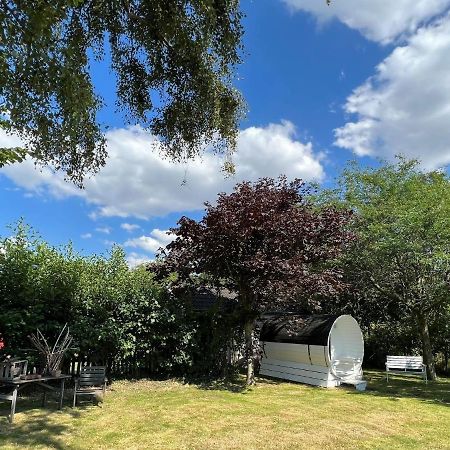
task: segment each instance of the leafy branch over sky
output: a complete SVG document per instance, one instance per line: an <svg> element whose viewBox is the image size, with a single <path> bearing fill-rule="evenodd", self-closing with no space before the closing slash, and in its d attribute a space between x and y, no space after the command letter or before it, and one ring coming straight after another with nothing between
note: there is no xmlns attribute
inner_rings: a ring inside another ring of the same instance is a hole
<svg viewBox="0 0 450 450"><path fill-rule="evenodd" d="M232 84L236 65L240 62L242 27L238 0L200 1L150 0L119 0L103 1L61 0L52 2L0 0L0 100L1 128L19 135L31 155L41 162L65 171L72 181L81 184L86 174L95 172L105 163L107 152L104 132L108 124L100 124L96 116L105 102L95 91L90 72L91 61L109 59L116 78L117 106L128 123L141 125L159 137L162 152L174 160L186 160L199 154L205 146L211 146L217 151L228 154L234 149L243 105L241 97ZM5 162L14 162L14 155L3 152Z"/></svg>

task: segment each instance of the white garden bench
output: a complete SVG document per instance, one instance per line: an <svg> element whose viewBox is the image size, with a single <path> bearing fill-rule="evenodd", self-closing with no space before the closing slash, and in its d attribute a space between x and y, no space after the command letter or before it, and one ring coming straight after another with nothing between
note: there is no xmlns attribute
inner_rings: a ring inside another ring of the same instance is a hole
<svg viewBox="0 0 450 450"><path fill-rule="evenodd" d="M388 381L390 373L405 375L420 375L424 380L427 384L427 378L426 367L421 356L387 356L386 367L386 380Z"/></svg>

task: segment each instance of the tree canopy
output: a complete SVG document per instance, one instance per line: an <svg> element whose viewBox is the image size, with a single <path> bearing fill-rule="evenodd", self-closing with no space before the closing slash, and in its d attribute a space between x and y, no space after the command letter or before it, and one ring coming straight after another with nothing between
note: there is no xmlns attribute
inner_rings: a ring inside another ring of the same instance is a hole
<svg viewBox="0 0 450 450"><path fill-rule="evenodd" d="M177 283L188 287L199 274L206 275L214 283L228 288L238 293L240 314L246 335L247 365L247 383L253 383L253 365L255 354L253 335L256 320L262 312L273 309L285 309L293 305L302 306L318 297L335 295L344 287L339 270L331 263L353 238L346 228L350 213L331 207L318 210L310 205L306 198L307 190L301 179L289 183L284 177L277 180L265 178L254 183L246 182L237 185L231 194L219 194L216 205L206 204L206 213L200 222L185 217L181 218L177 228L170 230L178 237L168 246L160 273L176 272L178 276Z"/></svg>
<svg viewBox="0 0 450 450"><path fill-rule="evenodd" d="M367 314L380 318L392 316L406 323L412 322L421 338L423 355L431 378L435 377L429 321L447 312L450 304L450 180L447 174L439 171L421 172L418 161L410 161L400 158L395 164L385 163L377 168L364 168L355 164L346 169L339 180L339 187L332 195L333 202L354 210L358 219L352 222L354 231L358 238L345 261L347 275L364 296L359 299Z"/></svg>
<svg viewBox="0 0 450 450"><path fill-rule="evenodd" d="M26 144L27 152L44 164L51 164L67 173L69 178L80 185L86 174L98 170L105 162L107 156L104 131L107 125L98 123L97 114L104 101L95 91L90 74L90 62L108 57L117 80L117 106L131 124L138 123L160 138L161 148L173 160L192 158L208 145L225 152L233 150L237 134L238 120L242 111L242 98L232 85L235 67L240 61L242 26L238 0L199 1L151 0L118 0L106 1L60 0L52 2L1 0L0 5L0 127L19 135ZM2 163L17 161L16 153L2 150Z"/></svg>

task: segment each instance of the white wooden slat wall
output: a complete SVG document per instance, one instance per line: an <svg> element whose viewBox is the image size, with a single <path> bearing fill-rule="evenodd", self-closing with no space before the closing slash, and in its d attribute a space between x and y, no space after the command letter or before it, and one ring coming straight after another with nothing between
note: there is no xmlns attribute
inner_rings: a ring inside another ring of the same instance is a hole
<svg viewBox="0 0 450 450"><path fill-rule="evenodd" d="M331 373L326 356L328 351L328 347L320 346L309 346L309 353L307 345L288 343L266 342L264 344L265 355L261 361L260 374L273 377L324 387L334 387L340 384L339 380Z"/></svg>
<svg viewBox="0 0 450 450"><path fill-rule="evenodd" d="M327 367L329 366L329 361L327 357L328 353L328 347L311 345L310 346L301 344L273 342L263 342L264 355L265 357L275 359L301 363L319 365Z"/></svg>

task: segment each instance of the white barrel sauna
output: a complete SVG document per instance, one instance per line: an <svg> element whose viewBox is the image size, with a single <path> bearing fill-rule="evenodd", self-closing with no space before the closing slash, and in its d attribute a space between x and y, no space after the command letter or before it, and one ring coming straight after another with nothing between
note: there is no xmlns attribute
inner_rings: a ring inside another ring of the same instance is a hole
<svg viewBox="0 0 450 450"><path fill-rule="evenodd" d="M264 316L261 326L260 338L263 348L263 355L261 360L260 375L262 375L325 387L336 387L343 383L355 385L357 389L364 391L366 384L362 379L362 366L364 351L364 344L362 332L356 320L351 315L315 315L305 316L293 314L273 314Z"/></svg>

